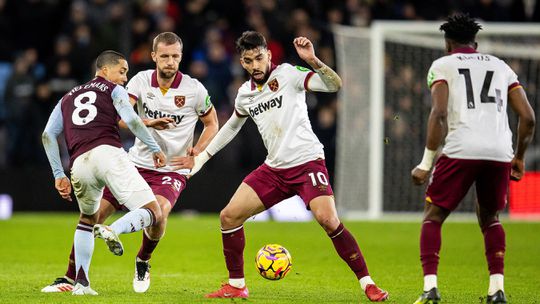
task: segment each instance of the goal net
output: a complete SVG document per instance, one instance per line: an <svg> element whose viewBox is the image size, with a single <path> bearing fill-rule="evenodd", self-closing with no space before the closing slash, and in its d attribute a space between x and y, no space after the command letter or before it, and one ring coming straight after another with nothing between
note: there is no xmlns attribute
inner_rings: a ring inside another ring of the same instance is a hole
<svg viewBox="0 0 540 304"><path fill-rule="evenodd" d="M445 55L443 34L437 30L442 22L375 22L370 29L338 26L333 29L338 69L344 80L344 85L341 91L338 118L336 170L335 186L339 212L350 218L379 218L383 213L404 212L420 212L423 208L425 187L414 187L410 178L410 171L421 159L425 144L427 121L431 105L430 94L426 84L427 71L434 60ZM519 76L535 112L540 113L540 103L536 97L540 92L540 28L536 25L487 23L478 36L479 52L492 54L506 61ZM534 140L526 158L527 175L535 176L535 172L540 173L540 146ZM456 211L474 212L475 197L473 188ZM516 117L509 108L511 125L515 137ZM540 184L532 183L527 190L520 189L520 193L540 188ZM532 200L536 199L520 196L519 200Z"/></svg>

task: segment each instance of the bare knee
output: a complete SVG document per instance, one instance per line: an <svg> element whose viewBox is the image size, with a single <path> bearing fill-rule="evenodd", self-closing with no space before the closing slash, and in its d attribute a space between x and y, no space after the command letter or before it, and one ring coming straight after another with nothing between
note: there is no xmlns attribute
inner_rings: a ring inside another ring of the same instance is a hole
<svg viewBox="0 0 540 304"><path fill-rule="evenodd" d="M424 221L431 221L439 223L443 223L450 213L450 211L437 206L427 202L424 211Z"/></svg>
<svg viewBox="0 0 540 304"><path fill-rule="evenodd" d="M338 217L332 214L318 214L320 215L315 215L316 219L323 229L329 234L335 231L339 225L340 221Z"/></svg>
<svg viewBox="0 0 540 304"><path fill-rule="evenodd" d="M243 224L245 220L246 219L239 214L235 212L232 212L229 208L225 207L220 213L220 217L221 225L223 229L229 229L237 227Z"/></svg>
<svg viewBox="0 0 540 304"><path fill-rule="evenodd" d="M87 224L92 225L94 225L98 223L99 217L99 212L96 212L96 213L92 215L88 215L81 213L80 216L80 221Z"/></svg>
<svg viewBox="0 0 540 304"><path fill-rule="evenodd" d="M159 225L160 223L163 219L163 211L162 213L161 208L159 205L156 201L153 201L153 202L144 206L144 208L145 208L151 211L154 219L154 224L152 225Z"/></svg>

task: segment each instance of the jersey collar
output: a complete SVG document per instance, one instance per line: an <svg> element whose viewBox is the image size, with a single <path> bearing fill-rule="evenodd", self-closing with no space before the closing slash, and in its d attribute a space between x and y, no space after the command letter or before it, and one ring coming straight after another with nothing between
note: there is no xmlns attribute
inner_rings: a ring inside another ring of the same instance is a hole
<svg viewBox="0 0 540 304"><path fill-rule="evenodd" d="M276 69L277 65L275 65L275 64L271 62L270 68L268 72L269 74L268 80L270 78L270 74ZM256 89L257 85L256 84L250 76L251 91L252 89L252 91Z"/></svg>
<svg viewBox="0 0 540 304"><path fill-rule="evenodd" d="M177 89L179 86L183 77L183 74L179 71L178 71L172 83L170 88L172 88ZM159 87L159 84L157 78L157 72L158 71L154 70L151 77L151 86L157 88Z"/></svg>
<svg viewBox="0 0 540 304"><path fill-rule="evenodd" d="M470 47L461 47L463 48L458 48L453 50L451 53L451 54L462 53L477 53L477 52L474 48Z"/></svg>

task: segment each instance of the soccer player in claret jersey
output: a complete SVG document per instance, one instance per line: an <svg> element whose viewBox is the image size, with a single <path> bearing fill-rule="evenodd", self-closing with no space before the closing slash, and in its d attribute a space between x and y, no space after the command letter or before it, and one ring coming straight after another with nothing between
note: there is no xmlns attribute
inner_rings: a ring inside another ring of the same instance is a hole
<svg viewBox="0 0 540 304"><path fill-rule="evenodd" d="M235 101L235 112L204 151L197 156L172 159L171 164L191 168L194 175L207 160L233 139L250 115L257 126L268 152L266 162L246 177L220 215L223 246L227 268L229 272L229 282L216 291L206 296L210 298L248 298L248 291L244 278L243 252L245 244L243 224L248 218L296 194L300 196L328 235L340 257L346 262L357 277L367 297L372 301L383 301L388 298L388 293L378 288L370 277L366 264L358 245L353 236L340 221L337 215L333 194L324 160L323 146L313 132L308 118L305 91L336 92L341 86L341 79L334 71L319 60L315 55L312 43L305 36L294 39L293 44L300 58L315 69L315 73L306 68L288 64L274 65L271 61L271 53L267 48L265 39L259 32L247 31L237 41L241 64L251 77L239 90Z"/></svg>
<svg viewBox="0 0 540 304"><path fill-rule="evenodd" d="M533 136L535 121L534 113L516 75L506 63L494 56L476 52L475 36L482 27L467 15L457 14L449 18L440 28L444 33L448 55L434 61L428 73L428 85L431 89L432 107L428 122L427 141L423 159L411 172L413 181L419 185L427 182L436 152L442 144L442 152L436 163L430 183L427 188L425 208L420 240L420 253L424 276L424 292L415 303L439 303L440 296L437 286L437 272L441 242L441 226L451 211L457 207L472 185L476 183L478 221L484 237L485 250L490 276L487 303L507 303L504 291L503 278L505 247L505 234L498 217L499 212L505 208L509 179L520 180L524 173L524 157L525 151ZM512 136L507 115L507 103L519 117L516 151L512 150Z"/></svg>
<svg viewBox="0 0 540 304"><path fill-rule="evenodd" d="M136 105L140 116L152 134L160 146L165 148L167 159L182 155L196 155L205 148L218 131L218 119L207 91L199 81L179 71L179 66L182 56L182 39L172 32L164 32L155 37L153 43L152 57L156 64L156 69L139 72L129 82L127 86L131 104ZM158 225L151 226L144 230L142 244L136 257L133 284L134 292L146 292L150 285L150 266L149 261L154 250L165 233L167 218L181 193L186 187L186 176L190 169L175 170L169 165L159 168L154 168L151 153L141 141L136 139L134 146L129 150L129 157L139 172L148 183L156 197L164 217ZM61 292L70 290L75 276L75 263L72 249L65 277L58 278L50 285L43 288L41 292ZM99 223L103 223L108 217L121 207L109 189L105 188L99 212ZM198 119L203 123L204 129L195 146L193 146L194 130ZM121 121L120 126L126 125Z"/></svg>
<svg viewBox="0 0 540 304"><path fill-rule="evenodd" d="M117 255L122 255L123 248L117 234L133 232L161 222L161 211L155 197L150 188L130 161L122 147L117 123L120 116L135 135L142 140L151 152L154 166L161 167L166 163L166 158L158 145L134 111L129 101L128 93L121 85L127 80L128 64L123 55L113 51L105 51L98 56L96 62L96 77L89 82L75 87L62 98L52 112L42 137L44 146L55 177L55 187L64 199L71 200L71 185L62 168L57 140L58 136L63 130L70 157L71 177L74 192L81 212L74 238L74 255L76 266L75 285L72 292L75 295L98 295L90 286L88 275L90 263L94 247L94 236L104 239L112 252ZM104 186L108 186L122 205L131 211L116 221L110 226L95 224L98 219L100 202Z"/></svg>

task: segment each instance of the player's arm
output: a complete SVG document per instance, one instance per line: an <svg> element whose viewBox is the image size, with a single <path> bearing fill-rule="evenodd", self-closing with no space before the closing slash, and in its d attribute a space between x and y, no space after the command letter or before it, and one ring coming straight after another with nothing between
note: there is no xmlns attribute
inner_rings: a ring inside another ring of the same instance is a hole
<svg viewBox="0 0 540 304"><path fill-rule="evenodd" d="M63 120L61 110L61 103L59 102L55 107L50 116L46 126L42 135L42 142L48 159L55 179L55 187L62 198L71 201L71 186L70 181L66 176L62 166L57 138L63 130Z"/></svg>
<svg viewBox="0 0 540 304"><path fill-rule="evenodd" d="M150 119L147 118L142 120L145 126L155 128L153 129L160 130L169 129L173 124L174 126L174 119L173 119L169 117L162 117L164 118ZM129 129L126 123L122 120L121 119L118 123L119 127L123 129ZM135 106L136 102L134 98L130 96L129 100L133 108Z"/></svg>
<svg viewBox="0 0 540 304"><path fill-rule="evenodd" d="M535 115L533 110L529 103L525 92L521 86L515 88L508 93L508 102L512 109L518 116L517 141L515 154L512 162L511 179L518 181L523 177L524 171L524 160L525 152L534 135L535 121Z"/></svg>
<svg viewBox="0 0 540 304"><path fill-rule="evenodd" d="M155 168L164 166L166 162L166 158L159 146L151 135L141 119L134 110L131 104L126 90L120 86L116 86L111 95L114 106L120 116L132 133L144 143L145 143L153 154Z"/></svg>
<svg viewBox="0 0 540 304"><path fill-rule="evenodd" d="M293 42L295 48L300 58L310 65L315 70L316 74L310 78L307 84L308 89L312 91L329 92L336 92L342 87L342 80L336 72L326 65L315 55L313 44L310 40L304 37L296 37Z"/></svg>
<svg viewBox="0 0 540 304"><path fill-rule="evenodd" d="M247 116L239 116L235 111L225 124L211 141L204 151L194 157L176 157L172 159L171 163L174 167L173 170L189 168L191 169L190 175L196 174L209 159L227 145L239 132L247 119Z"/></svg>
<svg viewBox="0 0 540 304"><path fill-rule="evenodd" d="M413 169L411 173L414 183L420 185L426 182L439 146L441 145L447 132L447 111L449 91L447 83L444 80L433 84L431 88L432 108L428 120L428 124L426 145L423 158L420 164Z"/></svg>
<svg viewBox="0 0 540 304"><path fill-rule="evenodd" d="M213 106L212 106L205 115L199 117L204 126L203 130L195 146L189 149L188 154L195 156L205 149L206 149L209 144L216 135L219 129L219 125L216 111Z"/></svg>

